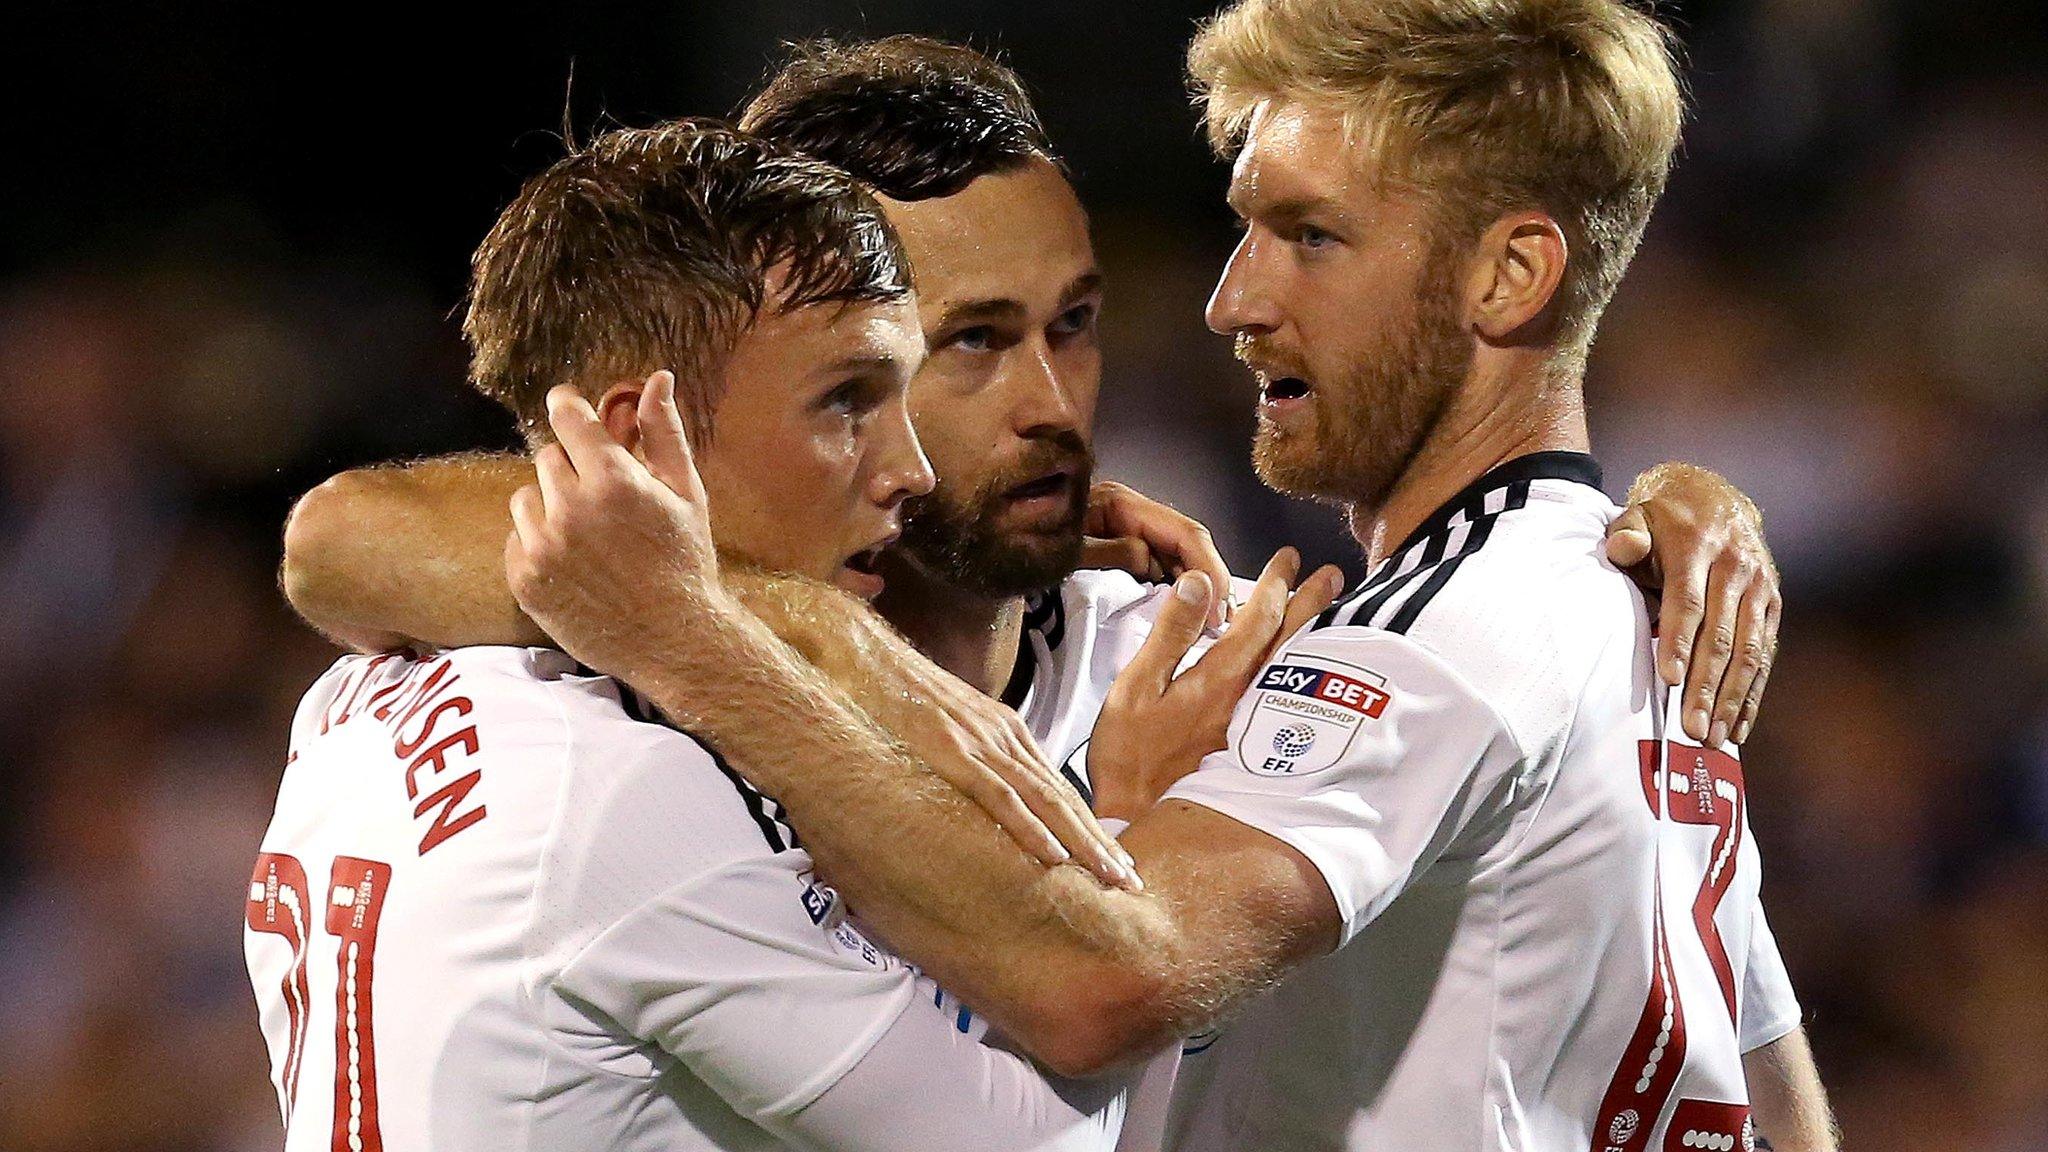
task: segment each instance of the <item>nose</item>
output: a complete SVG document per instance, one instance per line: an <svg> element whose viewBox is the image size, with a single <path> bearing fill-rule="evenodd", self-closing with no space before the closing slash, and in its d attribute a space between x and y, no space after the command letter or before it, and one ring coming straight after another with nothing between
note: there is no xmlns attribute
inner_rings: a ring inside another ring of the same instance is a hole
<svg viewBox="0 0 2048 1152"><path fill-rule="evenodd" d="M1279 327L1280 318L1266 285L1266 252L1257 225L1248 228L1231 255L1205 308L1205 322L1212 331L1221 335L1233 335L1243 332L1263 334Z"/></svg>
<svg viewBox="0 0 2048 1152"><path fill-rule="evenodd" d="M1008 384L1013 399L1012 426L1017 435L1026 438L1040 438L1079 430L1082 419L1073 395L1055 365L1050 346L1042 337L1028 343L1023 350L1026 354L1016 358L1015 370Z"/></svg>
<svg viewBox="0 0 2048 1152"><path fill-rule="evenodd" d="M925 495L935 487L935 475L910 422L907 404L899 401L886 407L878 416L881 421L874 443L876 466L871 474L870 495L874 503L885 509L892 509L908 498Z"/></svg>

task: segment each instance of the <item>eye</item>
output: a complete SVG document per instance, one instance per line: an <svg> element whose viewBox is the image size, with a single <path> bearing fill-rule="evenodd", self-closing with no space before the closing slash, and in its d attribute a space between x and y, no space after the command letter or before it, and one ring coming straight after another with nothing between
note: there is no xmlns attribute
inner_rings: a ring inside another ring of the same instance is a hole
<svg viewBox="0 0 2048 1152"><path fill-rule="evenodd" d="M951 349L973 354L1001 352L1018 343L1022 337L1020 333L997 324L982 324L959 329L937 341L934 350Z"/></svg>
<svg viewBox="0 0 2048 1152"><path fill-rule="evenodd" d="M844 416L858 415L873 407L871 392L863 379L850 379L836 386L824 395L819 402L820 410Z"/></svg>
<svg viewBox="0 0 2048 1152"><path fill-rule="evenodd" d="M1099 310L1099 304L1091 302L1072 307L1055 319L1049 327L1049 331L1056 335L1063 336L1073 335L1092 330Z"/></svg>
<svg viewBox="0 0 2048 1152"><path fill-rule="evenodd" d="M945 340L943 345L971 352L983 352L993 350L996 337L995 328L987 325L979 325L960 330Z"/></svg>
<svg viewBox="0 0 2048 1152"><path fill-rule="evenodd" d="M1335 235L1312 225L1302 225L1296 236L1296 242L1303 247L1312 251L1324 249L1336 245L1339 241Z"/></svg>

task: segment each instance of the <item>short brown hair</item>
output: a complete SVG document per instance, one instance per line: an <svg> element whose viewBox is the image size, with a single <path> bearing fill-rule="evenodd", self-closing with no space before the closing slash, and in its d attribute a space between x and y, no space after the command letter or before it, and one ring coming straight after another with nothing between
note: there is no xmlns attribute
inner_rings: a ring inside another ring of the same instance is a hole
<svg viewBox="0 0 2048 1152"><path fill-rule="evenodd" d="M1679 132L1683 106L1667 33L1654 19L1616 0L1241 0L1203 25L1189 51L1189 71L1218 151L1238 146L1259 103L1272 98L1337 111L1380 168L1376 175L1408 184L1437 200L1443 224L1467 242L1505 211L1535 207L1557 218L1572 249L1589 257L1569 261L1559 316L1562 343L1581 352L1631 258L1666 179Z"/></svg>
<svg viewBox="0 0 2048 1152"><path fill-rule="evenodd" d="M513 410L530 440L546 438L545 395L556 384L573 383L594 397L609 385L668 367L678 375L678 398L694 440L708 441L723 360L766 302L771 269L784 277L780 308L902 300L910 291L908 261L876 202L847 173L709 120L682 120L651 128L608 131L527 181L474 254L464 333L472 349L470 377L475 387Z"/></svg>
<svg viewBox="0 0 2048 1152"><path fill-rule="evenodd" d="M741 128L839 166L893 200L914 201L954 195L981 175L1014 169L1037 157L1056 163L1037 112L1019 78L1009 67L969 47L915 35L901 34L868 41L811 40L790 46L789 57L739 113Z"/></svg>

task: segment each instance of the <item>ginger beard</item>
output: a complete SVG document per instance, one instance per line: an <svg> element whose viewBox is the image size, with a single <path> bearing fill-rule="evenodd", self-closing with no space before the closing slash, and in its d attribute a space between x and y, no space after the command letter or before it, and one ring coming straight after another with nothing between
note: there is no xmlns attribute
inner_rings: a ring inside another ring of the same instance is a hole
<svg viewBox="0 0 2048 1152"><path fill-rule="evenodd" d="M1455 314L1456 253L1439 246L1421 270L1413 317L1385 325L1343 369L1317 378L1300 353L1256 335L1240 333L1234 350L1239 359L1257 368L1264 389L1289 379L1308 383L1309 419L1288 427L1260 412L1251 455L1259 479L1278 492L1348 505L1356 512L1378 509L1427 441L1469 370L1474 351Z"/></svg>
<svg viewBox="0 0 2048 1152"><path fill-rule="evenodd" d="M1033 441L1020 460L966 489L942 479L932 492L908 503L897 551L935 577L954 588L992 599L1021 596L1056 585L1075 570L1080 561L1090 479L1094 461L1087 443L1076 433L1069 431ZM1033 515L1018 506L1025 501L1044 502L1051 499L1051 506ZM1065 472L1062 480L1047 479L1054 472Z"/></svg>

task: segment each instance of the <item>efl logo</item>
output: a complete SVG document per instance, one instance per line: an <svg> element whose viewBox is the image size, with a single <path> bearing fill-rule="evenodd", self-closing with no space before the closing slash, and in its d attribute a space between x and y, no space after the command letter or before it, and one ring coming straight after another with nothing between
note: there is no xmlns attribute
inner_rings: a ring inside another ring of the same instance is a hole
<svg viewBox="0 0 2048 1152"><path fill-rule="evenodd" d="M1344 708L1367 718L1377 719L1382 715L1390 699L1389 693L1379 686L1334 672L1303 666L1275 665L1267 669L1256 686L1259 691L1277 691L1306 697Z"/></svg>

